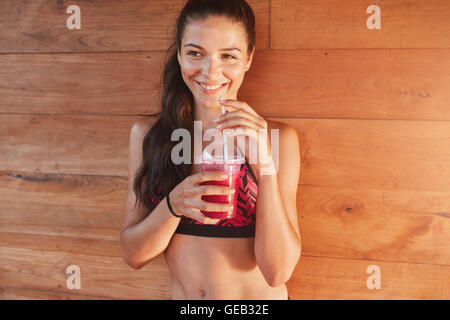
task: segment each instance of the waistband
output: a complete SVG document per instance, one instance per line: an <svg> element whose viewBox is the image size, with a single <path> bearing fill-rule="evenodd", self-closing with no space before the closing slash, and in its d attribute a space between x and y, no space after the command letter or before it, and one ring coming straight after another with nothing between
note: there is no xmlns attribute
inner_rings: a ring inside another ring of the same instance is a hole
<svg viewBox="0 0 450 320"><path fill-rule="evenodd" d="M209 237L239 238L254 237L255 235L255 225L237 226L239 227L229 226L201 225L195 224L182 224L180 223L176 229L175 233L198 236Z"/></svg>

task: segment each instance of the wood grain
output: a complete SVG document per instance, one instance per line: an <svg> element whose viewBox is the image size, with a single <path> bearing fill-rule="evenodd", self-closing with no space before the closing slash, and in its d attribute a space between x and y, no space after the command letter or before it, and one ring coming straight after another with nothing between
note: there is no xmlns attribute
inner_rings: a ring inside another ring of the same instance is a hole
<svg viewBox="0 0 450 320"><path fill-rule="evenodd" d="M124 211L127 186L127 178L123 177L98 176L94 175L71 175L16 172L12 174L5 172L0 172L0 231L41 235L49 235L79 238L89 241L96 240L115 241L119 239ZM102 248L97 254L101 254L106 249Z"/></svg>
<svg viewBox="0 0 450 320"><path fill-rule="evenodd" d="M446 0L352 1L248 0L256 15L257 50L238 97L266 118L287 123L295 128L299 135L302 161L297 207L302 243L302 256L288 284L291 299L450 299L450 191L450 126L450 2ZM172 42L176 16L185 0L156 1L129 0L99 1L3 0L0 8L0 299L170 299L170 274L163 254L140 270L133 270L121 259L120 234L126 195L129 133L132 125L143 116L154 115L160 111L161 77L165 52ZM67 7L74 3L81 8L81 30L67 30ZM82 290L71 290L66 287L68 265L80 265ZM366 9L373 3L381 8L381 30L368 30ZM381 290L367 289L367 268L372 264L381 269Z"/></svg>
<svg viewBox="0 0 450 320"><path fill-rule="evenodd" d="M385 121L334 119L285 119L271 118L287 123L297 129L301 145L302 159L302 166L301 183L305 185L362 188L375 188L389 190L430 191L445 191L450 181L450 173L447 169L450 158L450 128L447 122L441 121Z"/></svg>
<svg viewBox="0 0 450 320"><path fill-rule="evenodd" d="M445 122L441 122L291 119L274 118L297 128L301 142L302 164L297 207L304 237L303 252L308 255L450 265L450 256L447 248L450 226L449 192L445 191L450 178L445 170L449 155L449 129ZM85 127L89 127L87 118L99 127L99 135L112 144L102 146L111 152L98 161L98 139L94 136L86 137L85 130L72 130L67 124L57 131L53 121L60 118L41 115L35 119L42 124L51 123L52 135L63 137L65 131L71 131L72 141L78 141L79 146L72 148L75 152L63 155L80 165L78 151L81 146L93 146L82 156L86 167L78 169L91 175L60 173L64 171L74 172L75 168L58 166L58 171L37 166L34 172L17 171L13 168L0 174L0 231L42 235L71 237L92 240L117 241L120 231L127 186L127 145L119 143L107 134L121 132L127 137L131 119L114 117L116 131L108 131L108 117L88 117L74 116L70 122L64 115L62 121L73 126L82 118ZM61 161L49 157L51 147L36 145L33 154L20 156L19 159L47 158L43 164ZM7 144L16 147L6 154L21 154L34 140ZM104 168L112 168L116 160L122 157L121 169L115 169L116 174L123 171L123 176L105 176ZM27 133L30 137L41 135L42 141L46 141L44 126ZM12 119L3 121L7 130L19 131L7 126L17 123ZM15 162L15 169L32 164Z"/></svg>
<svg viewBox="0 0 450 320"><path fill-rule="evenodd" d="M450 129L446 122L438 121L388 121L333 119L300 119L272 118L271 119L285 122L297 129L301 143L303 166L301 180L304 185L320 185L342 187L363 187L386 189L419 190L445 190L450 183L450 172L446 171L450 158ZM27 172L33 172L127 176L128 137L131 126L140 117L112 116L88 116L8 115L0 115L0 136L4 137L0 142L0 166L12 174L25 168Z"/></svg>
<svg viewBox="0 0 450 320"><path fill-rule="evenodd" d="M75 1L61 0L57 1L41 0L28 1L24 0L2 0L0 7L0 28L2 32L0 39L0 53L89 52L114 52L160 50L166 50L174 40L175 25L177 16L183 7L185 0L119 0L109 1L107 6L102 0L84 1ZM257 27L256 31L259 48L268 48L269 42L269 0L248 0L254 12ZM66 20L73 14L65 12L70 5L76 5L80 8L81 24L81 30L69 30L66 25Z"/></svg>
<svg viewBox="0 0 450 320"><path fill-rule="evenodd" d="M267 117L308 118L323 118L415 120L450 120L450 49L432 49L416 50L412 49L396 50L387 49L373 50L347 50L326 50L272 50L268 53L259 54L248 74L248 80L243 82L243 96L256 111Z"/></svg>
<svg viewBox="0 0 450 320"><path fill-rule="evenodd" d="M444 191L426 191L390 190L357 188L338 188L331 186L310 186L300 184L297 202L298 219L302 236L302 251L304 255L419 263L428 264L450 265L450 256L447 249L450 235L449 202L449 193ZM54 244L61 251L64 244L60 239L68 238L77 239L82 252L100 256L120 256L119 249L112 246L119 240L123 216L127 182L125 178L93 176L88 179L89 183L83 184L77 175L69 175L62 178L58 175L48 174L48 182L37 181L37 175L28 174L28 180L19 180L4 176L0 179L0 189L5 191L0 199L0 231L5 233L0 242L12 247L16 238L23 234L36 238L35 245L41 245L38 236L53 236ZM69 253L72 247L64 247Z"/></svg>
<svg viewBox="0 0 450 320"><path fill-rule="evenodd" d="M306 49L369 48L450 48L450 2L446 0L431 0L427 1L415 0L407 0L385 1L381 0L365 1L344 0L337 2L329 0L325 1L291 0L271 0L271 49ZM368 30L366 21L373 13L365 13L370 4L380 7L381 29Z"/></svg>
<svg viewBox="0 0 450 320"><path fill-rule="evenodd" d="M161 108L157 104L160 94L159 86L163 57L162 51L153 53L103 54L85 54L75 55L71 54L9 55L0 55L0 113L24 113L28 114L37 113L64 114L154 114Z"/></svg>
<svg viewBox="0 0 450 320"><path fill-rule="evenodd" d="M72 238L60 239L52 237L38 236L40 244L36 244L37 238L29 235L17 235L14 240L10 240L0 247L2 287L23 288L64 295L52 298L67 298L67 294L75 293L80 295L106 298L111 297L122 299L170 299L169 276L165 261L161 255L142 269L137 271L129 268L117 257L98 256ZM411 263L395 263L382 261L320 257L309 257L303 254L287 286L292 299L448 299L450 295L450 266L445 266ZM66 280L68 276L65 272L66 267L73 264L80 266L81 274L81 290L71 290L66 288ZM381 288L371 290L366 287L369 276L366 269L371 265L379 266L381 273ZM74 248L70 253L63 247L57 248L53 244L65 242Z"/></svg>
<svg viewBox="0 0 450 320"><path fill-rule="evenodd" d="M289 293L292 299L305 300L343 300L347 299L354 300L398 300L402 299L429 300L434 299L445 300L450 298L450 266L446 266L406 263L395 263L373 260L360 260L328 258L321 258L302 256L291 279L287 284ZM367 273L368 266L377 265L380 269L380 289L368 289L367 280L373 273Z"/></svg>
<svg viewBox="0 0 450 320"><path fill-rule="evenodd" d="M164 257L160 256L140 270L135 270L125 264L121 256L120 245L119 241L105 245L100 240L86 241L77 238L7 233L0 233L0 259L1 287L10 287L23 288L61 293L74 293L97 297L124 299L129 299L133 297L145 299L170 299L170 275ZM69 276L66 272L67 267L71 265L78 265L80 269L81 289L68 289L65 282ZM105 249L109 250L100 255L99 252Z"/></svg>
<svg viewBox="0 0 450 320"><path fill-rule="evenodd" d="M30 172L109 175L114 176L127 176L128 149L129 135L131 127L139 117L113 116L78 116L24 115L8 115L2 114L0 118L0 136L4 137L0 142L0 166L6 170L20 170L24 168Z"/></svg>
<svg viewBox="0 0 450 320"><path fill-rule="evenodd" d="M113 298L98 297L85 295L81 294L71 293L66 293L55 292L52 290L36 290L20 288L0 286L0 300L113 300Z"/></svg>
<svg viewBox="0 0 450 320"><path fill-rule="evenodd" d="M449 207L450 191L425 191L391 190L361 188L345 188L321 186L308 186L300 185L297 200L297 209L302 240L302 252L308 256L314 256L397 262L411 262L424 264L445 265L450 266L450 253L448 248L450 229L450 212Z"/></svg>
<svg viewBox="0 0 450 320"><path fill-rule="evenodd" d="M450 50L444 49L411 50L387 50L256 50L252 65L242 85L238 99L246 102L264 117L299 117L322 118L376 119L450 120ZM151 115L160 112L161 75L164 59L164 51L153 51L141 53L51 54L29 55L0 55L0 113L51 114L86 114Z"/></svg>

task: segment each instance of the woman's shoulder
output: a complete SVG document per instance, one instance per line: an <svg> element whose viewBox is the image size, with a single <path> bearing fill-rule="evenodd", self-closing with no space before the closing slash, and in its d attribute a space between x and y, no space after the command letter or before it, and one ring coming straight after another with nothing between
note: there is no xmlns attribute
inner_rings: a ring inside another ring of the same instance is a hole
<svg viewBox="0 0 450 320"><path fill-rule="evenodd" d="M132 129L133 130L140 132L146 131L144 132L146 132L156 123L157 119L158 118L151 116L153 117L144 117L139 119L133 124Z"/></svg>
<svg viewBox="0 0 450 320"><path fill-rule="evenodd" d="M158 118L154 116L150 116L152 117L144 117L137 120L132 126L130 132L131 130L131 139L135 140L142 141L148 132L154 125L157 122Z"/></svg>
<svg viewBox="0 0 450 320"><path fill-rule="evenodd" d="M286 123L271 120L267 120L268 138L270 145L272 142L271 130L278 129L278 139L279 155L285 157L292 158L294 162L299 160L300 149L299 136L296 128Z"/></svg>
<svg viewBox="0 0 450 320"><path fill-rule="evenodd" d="M271 132L270 130L274 129L275 130L279 130L279 137L284 139L288 138L288 139L293 137L297 135L297 132L295 128L289 124L277 121L266 119L268 132L269 137Z"/></svg>

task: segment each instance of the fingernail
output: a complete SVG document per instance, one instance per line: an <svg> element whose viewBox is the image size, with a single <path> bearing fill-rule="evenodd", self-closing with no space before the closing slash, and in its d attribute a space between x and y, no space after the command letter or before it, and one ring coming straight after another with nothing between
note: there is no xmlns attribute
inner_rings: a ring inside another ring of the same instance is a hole
<svg viewBox="0 0 450 320"><path fill-rule="evenodd" d="M223 102L227 99L223 98L220 98L219 101L221 102Z"/></svg>

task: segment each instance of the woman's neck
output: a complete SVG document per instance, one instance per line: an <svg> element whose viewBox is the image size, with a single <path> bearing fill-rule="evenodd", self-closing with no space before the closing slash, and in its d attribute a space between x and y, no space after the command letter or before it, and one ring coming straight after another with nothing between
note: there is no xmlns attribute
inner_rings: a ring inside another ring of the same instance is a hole
<svg viewBox="0 0 450 320"><path fill-rule="evenodd" d="M221 104L218 101L216 107L211 106L207 106L200 104L196 104L194 110L194 121L201 121L202 127L202 132L204 133L207 129L214 128L216 127L216 123L213 121L216 119L222 114Z"/></svg>

